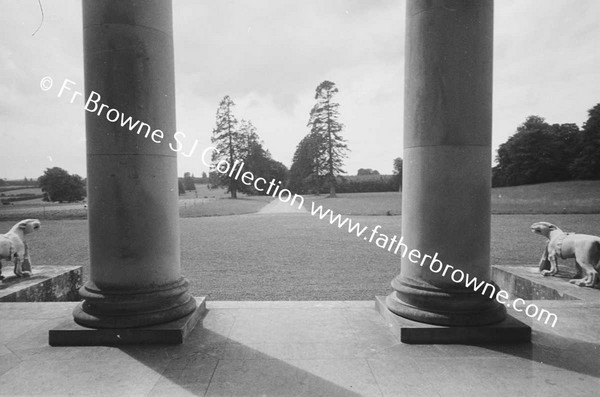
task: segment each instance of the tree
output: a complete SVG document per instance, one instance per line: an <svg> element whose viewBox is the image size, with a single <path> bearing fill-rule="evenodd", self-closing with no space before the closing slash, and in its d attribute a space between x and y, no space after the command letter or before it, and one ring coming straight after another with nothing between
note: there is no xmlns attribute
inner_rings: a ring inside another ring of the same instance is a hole
<svg viewBox="0 0 600 397"><path fill-rule="evenodd" d="M576 154L575 143L578 139L579 129L575 124L550 125L540 116L529 116L523 124L517 128L517 132L498 148L496 159L498 164L492 169L492 186L509 186L569 180L571 176L570 170Z"/></svg>
<svg viewBox="0 0 600 397"><path fill-rule="evenodd" d="M274 180L277 181L287 181L288 173L287 167L281 163L272 159L270 152L264 149L261 142L254 142L250 147L250 151L244 161L244 169L250 171L253 175L261 177L268 181ZM244 185L243 192L247 194L251 194L266 195L266 191L259 191L252 185Z"/></svg>
<svg viewBox="0 0 600 397"><path fill-rule="evenodd" d="M209 171L208 182L208 188L211 190L219 186L220 186L221 181L220 180L219 173L215 171L211 171L210 173Z"/></svg>
<svg viewBox="0 0 600 397"><path fill-rule="evenodd" d="M319 193L322 183L322 179L319 173L319 148L321 139L320 135L310 133L303 138L297 146L293 159L289 174L289 180L288 189L299 194L309 193L307 192Z"/></svg>
<svg viewBox="0 0 600 397"><path fill-rule="evenodd" d="M583 126L583 129L576 144L577 152L577 156L571 167L571 173L575 179L587 179L596 180L600 179L600 102L588 111L588 119Z"/></svg>
<svg viewBox="0 0 600 397"><path fill-rule="evenodd" d="M199 181L199 183L204 184L208 183L209 179L209 178L206 172L202 172L202 175Z"/></svg>
<svg viewBox="0 0 600 397"><path fill-rule="evenodd" d="M365 169L364 168L360 168L357 172L357 175L380 175L380 174L377 170L373 170L369 168Z"/></svg>
<svg viewBox="0 0 600 397"><path fill-rule="evenodd" d="M311 133L320 137L322 139L317 140L319 147L316 160L319 172L323 172L326 180L329 184L330 192L330 197L336 197L335 187L336 185L336 177L344 172L342 168L343 164L343 160L346 156L347 146L344 140L340 134L344 125L338 122L339 114L339 104L333 101L333 96L339 91L334 83L329 81L323 81L316 89L315 98L317 102L311 110L308 125L311 129Z"/></svg>
<svg viewBox="0 0 600 397"><path fill-rule="evenodd" d="M240 123L239 131L240 137L243 141L242 157L246 158L250 155L255 145L263 145L256 131L256 127L248 120L242 119Z"/></svg>
<svg viewBox="0 0 600 397"><path fill-rule="evenodd" d="M213 135L211 141L215 146L217 150L213 152L212 164L216 165L221 159L225 159L229 164L232 168L236 161L242 162L245 153L246 143L242 135L238 132L237 127L238 122L233 113L232 109L235 105L229 96L225 96L219 105L216 116L216 126L213 131ZM227 186L228 191L233 199L237 198L237 192L242 185L241 181L237 181L234 177L229 177L228 173L218 173L219 181L217 186Z"/></svg>
<svg viewBox="0 0 600 397"><path fill-rule="evenodd" d="M185 172L187 173L184 173L183 181L184 189L187 191L197 190L196 189L193 176L189 172Z"/></svg>
<svg viewBox="0 0 600 397"><path fill-rule="evenodd" d="M38 178L38 183L44 194L43 201L73 202L82 200L86 194L84 181L78 174L71 175L64 169L57 167L47 168L43 175Z"/></svg>
<svg viewBox="0 0 600 397"><path fill-rule="evenodd" d="M400 157L393 159L393 174L392 181L393 189L396 191L401 190L402 184L403 161L401 157Z"/></svg>
<svg viewBox="0 0 600 397"><path fill-rule="evenodd" d="M250 171L253 175L261 177L268 181L272 180L279 181L283 181L287 179L288 169L282 164L272 159L270 152L265 149L255 127L251 121L242 119L240 123L239 133L244 143L242 153L244 164L243 171ZM242 184L239 189L244 193L252 195L265 195L266 191L257 190L253 184L250 185Z"/></svg>

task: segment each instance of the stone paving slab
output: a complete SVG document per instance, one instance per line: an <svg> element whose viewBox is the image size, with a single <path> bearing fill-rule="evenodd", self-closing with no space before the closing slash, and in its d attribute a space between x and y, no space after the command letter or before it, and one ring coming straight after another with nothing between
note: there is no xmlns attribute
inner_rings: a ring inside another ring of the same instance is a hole
<svg viewBox="0 0 600 397"><path fill-rule="evenodd" d="M526 318L519 318L533 327L533 343L509 346L413 345L399 343L375 308L374 302L209 302L207 315L182 345L107 347L52 347L48 345L48 331L68 318L75 303L0 303L0 315L3 321L0 333L0 395L151 396L360 396L583 396L596 395L600 387L600 305L592 305L574 312L575 307L555 305L553 309L561 319L554 329ZM575 301L561 301L572 305Z"/></svg>

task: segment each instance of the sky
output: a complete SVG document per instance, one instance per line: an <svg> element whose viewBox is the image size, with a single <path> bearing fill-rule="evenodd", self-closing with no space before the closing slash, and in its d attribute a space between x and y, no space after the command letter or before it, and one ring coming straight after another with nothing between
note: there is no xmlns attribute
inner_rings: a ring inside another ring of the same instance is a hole
<svg viewBox="0 0 600 397"><path fill-rule="evenodd" d="M394 158L402 156L405 4L403 0L173 0L177 127L190 141L198 139L198 153L188 158L178 156L178 173L190 172L198 176L208 168L201 163L200 150L209 147L218 103L227 94L235 101L234 113L238 119L251 120L272 157L289 167L297 144L310 131L306 125L313 105L315 88L325 79L334 82L339 90L340 120L345 126L342 134L351 150L344 169L352 176L360 168L373 168L384 174L392 173ZM57 85L67 78L75 83L74 89L83 89L83 58L81 2L77 0L42 0L44 21L37 0L0 0L0 148L0 178L37 178L49 167L60 167L86 177L84 108L39 87L44 76L51 76ZM600 101L600 23L600 0L496 0L495 5L493 135L493 152L512 135L529 114L542 116L550 123L575 123L580 126L587 120L587 111Z"/></svg>

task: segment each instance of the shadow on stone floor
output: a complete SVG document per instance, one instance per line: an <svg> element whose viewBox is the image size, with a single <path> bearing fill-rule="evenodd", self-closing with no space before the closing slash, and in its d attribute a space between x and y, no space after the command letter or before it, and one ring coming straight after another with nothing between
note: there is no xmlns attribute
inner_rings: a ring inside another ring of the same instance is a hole
<svg viewBox="0 0 600 397"><path fill-rule="evenodd" d="M351 389L343 387L308 371L309 367L304 369L267 355L261 352L232 340L223 335L204 328L199 324L184 344L175 346L143 346L121 347L121 351L162 375L149 395L180 395L185 391L187 395L203 396L220 395L257 395L278 396L283 395L306 396L324 395L329 396L356 396L378 394L376 382L371 385L359 385L355 389L352 377L343 375L334 364L327 368L319 368L320 372L345 384L353 385Z"/></svg>
<svg viewBox="0 0 600 397"><path fill-rule="evenodd" d="M492 346L486 345L480 347L525 359L546 364L558 368L576 372L599 378L600 378L600 346L597 344L583 341L554 334L534 331L533 338L533 343L529 344L503 345Z"/></svg>

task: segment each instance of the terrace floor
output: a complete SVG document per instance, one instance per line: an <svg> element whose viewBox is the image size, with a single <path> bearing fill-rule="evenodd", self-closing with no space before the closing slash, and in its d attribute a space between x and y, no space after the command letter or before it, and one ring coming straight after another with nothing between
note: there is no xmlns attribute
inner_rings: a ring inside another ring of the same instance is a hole
<svg viewBox="0 0 600 397"><path fill-rule="evenodd" d="M533 327L533 344L482 347L461 345L411 345L399 343L376 310L374 301L314 302L207 302L208 313L183 345L171 346L93 347L52 347L48 345L48 331L68 318L75 303L0 303L0 395L13 395L192 396L319 396L471 396L596 396L600 388L600 303L576 301L536 301L540 306L557 313L559 320L555 328L519 317Z"/></svg>

